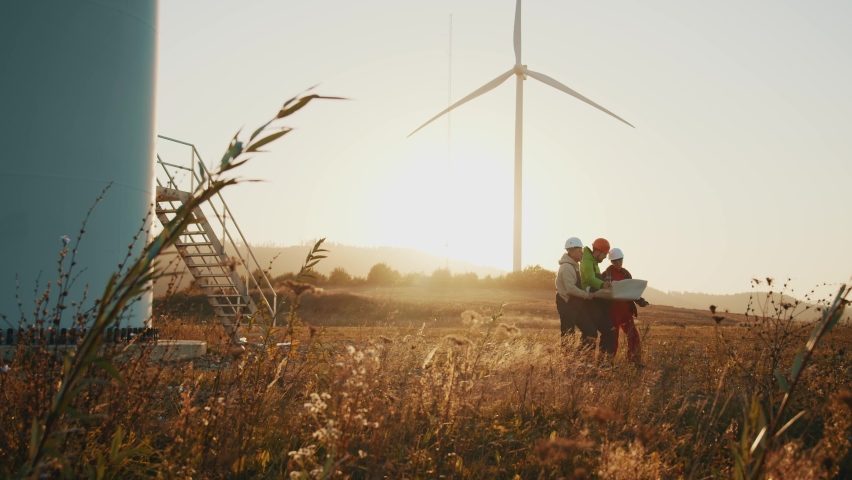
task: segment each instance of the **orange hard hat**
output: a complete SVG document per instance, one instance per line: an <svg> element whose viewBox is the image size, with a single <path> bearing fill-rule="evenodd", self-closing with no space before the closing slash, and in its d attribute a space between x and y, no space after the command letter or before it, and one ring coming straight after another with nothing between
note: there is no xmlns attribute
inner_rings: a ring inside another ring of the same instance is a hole
<svg viewBox="0 0 852 480"><path fill-rule="evenodd" d="M593 249L604 252L610 252L610 245L609 241L603 238L598 238L592 243Z"/></svg>

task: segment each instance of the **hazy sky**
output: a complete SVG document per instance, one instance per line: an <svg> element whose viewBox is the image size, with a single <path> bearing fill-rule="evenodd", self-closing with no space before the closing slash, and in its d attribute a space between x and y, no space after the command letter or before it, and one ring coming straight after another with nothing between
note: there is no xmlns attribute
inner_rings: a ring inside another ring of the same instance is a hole
<svg viewBox="0 0 852 480"><path fill-rule="evenodd" d="M673 0L592 2L528 0L523 3L523 61L529 68L554 77L636 125L636 130L532 78L525 81L523 262L555 269L566 237L578 236L588 244L601 235L625 251L625 266L660 289L729 293L747 290L751 276L793 277L801 289L817 283L846 281L852 273L852 229L848 220L852 115L852 3L837 1L750 1L686 2ZM454 102L513 66L513 0L346 1L170 0L161 2L158 132L196 144L208 164L221 155L230 137L240 126L253 127L273 114L283 100L317 83L320 93L350 97L353 101L312 104L289 123L298 128L243 171L245 177L264 179L264 183L238 186L225 194L250 242L289 245L320 237L351 245L409 247L510 270L512 258L514 79L452 113L452 164L447 171L447 121L438 120L409 139L406 135L447 106L449 13L453 15L452 97ZM188 156L160 147L175 162Z"/></svg>

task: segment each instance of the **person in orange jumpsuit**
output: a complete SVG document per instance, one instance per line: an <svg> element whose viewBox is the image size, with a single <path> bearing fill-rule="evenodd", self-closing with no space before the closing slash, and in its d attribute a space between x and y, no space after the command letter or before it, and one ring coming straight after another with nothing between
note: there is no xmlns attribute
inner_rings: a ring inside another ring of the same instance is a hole
<svg viewBox="0 0 852 480"><path fill-rule="evenodd" d="M635 363L639 364L639 356L640 336L635 326L634 319L638 314L637 305L641 307L647 306L648 302L641 298L637 301L612 301L609 310L610 316L614 330L614 347L612 351L613 357L618 350L619 329L627 335L628 348L627 359ZM608 255L611 264L605 271L603 277L608 281L618 281L632 278L630 272L623 268L623 252L618 248L612 248Z"/></svg>

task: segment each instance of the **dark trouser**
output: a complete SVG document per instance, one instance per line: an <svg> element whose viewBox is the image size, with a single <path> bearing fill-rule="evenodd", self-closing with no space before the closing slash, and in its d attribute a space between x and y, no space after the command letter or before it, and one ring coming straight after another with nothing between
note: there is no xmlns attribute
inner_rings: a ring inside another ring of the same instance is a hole
<svg viewBox="0 0 852 480"><path fill-rule="evenodd" d="M577 308L568 305L569 302L566 302L557 292L556 297L556 306L560 319L561 335L564 336L567 334L573 335L575 330L577 313Z"/></svg>
<svg viewBox="0 0 852 480"><path fill-rule="evenodd" d="M599 348L601 352L605 352L611 354L615 353L615 334L609 312L609 302L601 299L591 299L583 302L587 318L593 329L589 339L592 346L599 331L600 337ZM584 340L586 340L586 336L584 332Z"/></svg>
<svg viewBox="0 0 852 480"><path fill-rule="evenodd" d="M567 302L557 293L556 298L557 310L560 316L561 333L563 336L567 334L573 335L576 327L580 330L584 339L591 337L593 343L597 335L596 326L587 315L585 304L590 301L572 297Z"/></svg>

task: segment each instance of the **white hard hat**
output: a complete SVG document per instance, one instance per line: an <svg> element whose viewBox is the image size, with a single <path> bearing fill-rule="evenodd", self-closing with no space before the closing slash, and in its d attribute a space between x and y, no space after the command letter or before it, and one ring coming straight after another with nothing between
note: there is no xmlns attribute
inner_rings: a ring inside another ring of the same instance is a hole
<svg viewBox="0 0 852 480"><path fill-rule="evenodd" d="M616 260L623 259L624 255L621 249L617 248L612 248L609 252L608 257L610 261L614 261Z"/></svg>
<svg viewBox="0 0 852 480"><path fill-rule="evenodd" d="M565 243L565 247L566 249L575 248L580 248L584 247L580 239L576 237L572 237L568 239L567 239Z"/></svg>

